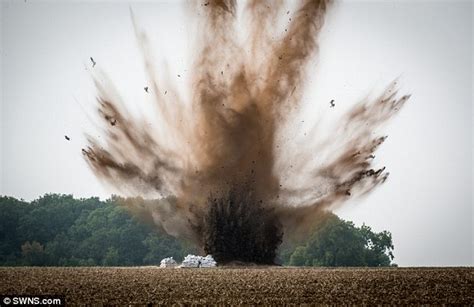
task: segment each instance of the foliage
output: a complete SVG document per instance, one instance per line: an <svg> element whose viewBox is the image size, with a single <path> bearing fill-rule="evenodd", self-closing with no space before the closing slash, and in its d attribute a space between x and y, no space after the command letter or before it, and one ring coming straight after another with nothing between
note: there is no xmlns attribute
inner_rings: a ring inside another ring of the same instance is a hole
<svg viewBox="0 0 474 307"><path fill-rule="evenodd" d="M293 249L293 253L286 252L286 264L294 266L324 266L328 267L343 266L389 266L394 257L392 252L394 248L392 241L391 233L387 231L383 231L379 233L374 233L369 226L363 225L359 228L355 226L352 222L345 221L333 214L328 214L320 224L315 228L307 241Z"/></svg>
<svg viewBox="0 0 474 307"><path fill-rule="evenodd" d="M0 265L7 266L25 265L42 266L93 266L97 265L116 266L124 266L150 264L158 264L163 257L173 256L179 259L191 251L190 247L170 236L151 227L131 216L127 210L116 203L114 199L101 201L97 198L75 199L70 195L48 194L30 203L10 197L0 197Z"/></svg>

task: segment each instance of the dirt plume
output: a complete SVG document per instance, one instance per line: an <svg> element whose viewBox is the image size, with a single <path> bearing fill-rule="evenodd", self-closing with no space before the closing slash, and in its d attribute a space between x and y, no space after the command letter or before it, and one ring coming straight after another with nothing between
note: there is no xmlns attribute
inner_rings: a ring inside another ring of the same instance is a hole
<svg viewBox="0 0 474 307"><path fill-rule="evenodd" d="M199 53L195 59L189 86L191 101L186 101L178 91L168 87L165 92L155 71L147 37L134 22L136 34L142 52L149 81L149 92L154 101L156 125L151 127L129 113L115 88L104 75L95 79L98 92L98 112L104 121L105 137L100 141L88 136L88 146L83 152L87 162L97 176L121 191L123 195L145 197L124 199L123 203L137 213L175 236L192 240L205 251L213 253L217 260L270 263L282 238L307 229L315 222L320 212L343 202L349 198L364 195L386 180L389 173L372 167L373 154L386 137L372 135L373 131L393 117L410 96L398 96L395 83L389 86L377 99L360 102L347 112L330 138L318 139L317 131L311 134L316 141L291 152L285 151L281 139L296 107L300 104L307 77L306 70L318 52L318 39L330 1L300 1L297 10L291 13L284 10L283 1L262 1L250 0L243 11L248 18L249 40L240 41L236 27L239 20L236 1L207 1L207 5L196 7L200 12L198 47ZM273 40L275 20L290 16L291 21L283 33Z"/></svg>

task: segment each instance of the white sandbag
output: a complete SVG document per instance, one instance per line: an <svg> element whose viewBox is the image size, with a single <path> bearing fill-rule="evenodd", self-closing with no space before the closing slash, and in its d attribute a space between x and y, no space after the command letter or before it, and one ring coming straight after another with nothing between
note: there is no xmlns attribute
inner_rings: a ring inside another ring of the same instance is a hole
<svg viewBox="0 0 474 307"><path fill-rule="evenodd" d="M165 268L173 268L177 266L177 262L172 258L174 257L167 257L169 258L164 258L160 263L160 267Z"/></svg>
<svg viewBox="0 0 474 307"><path fill-rule="evenodd" d="M208 255L205 257L193 255L187 255L184 259L180 266L182 268L207 268L216 267L217 265L216 261L215 261L211 255Z"/></svg>
<svg viewBox="0 0 474 307"><path fill-rule="evenodd" d="M206 257L202 257L201 262L201 267L205 268L216 267L217 263L216 262L211 255L207 255Z"/></svg>

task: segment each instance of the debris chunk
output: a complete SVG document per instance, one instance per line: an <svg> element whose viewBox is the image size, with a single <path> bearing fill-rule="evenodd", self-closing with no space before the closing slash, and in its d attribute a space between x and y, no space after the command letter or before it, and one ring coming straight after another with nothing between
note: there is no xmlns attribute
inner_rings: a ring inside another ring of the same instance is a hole
<svg viewBox="0 0 474 307"><path fill-rule="evenodd" d="M64 135L65 139L68 141L70 141L70 137L69 137L66 135Z"/></svg>
<svg viewBox="0 0 474 307"><path fill-rule="evenodd" d="M334 99L333 98L330 102L330 106L331 108L335 107Z"/></svg>
<svg viewBox="0 0 474 307"><path fill-rule="evenodd" d="M96 63L92 57L90 57L90 59L92 63L92 67L95 67Z"/></svg>
<svg viewBox="0 0 474 307"><path fill-rule="evenodd" d="M144 87L145 92L149 93L148 92L148 88L149 90L148 86L146 87Z"/></svg>

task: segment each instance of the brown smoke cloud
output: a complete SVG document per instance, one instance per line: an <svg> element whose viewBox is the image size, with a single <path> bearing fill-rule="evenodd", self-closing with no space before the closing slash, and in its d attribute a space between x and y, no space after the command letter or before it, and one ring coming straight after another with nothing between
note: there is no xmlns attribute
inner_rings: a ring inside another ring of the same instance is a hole
<svg viewBox="0 0 474 307"><path fill-rule="evenodd" d="M343 116L333 134L326 139L319 139L316 127L310 135L314 141L291 152L285 151L285 144L281 141L296 106L300 104L305 84L307 68L318 52L318 39L330 1L301 1L297 10L288 15L283 9L283 1L248 1L244 12L251 30L249 41L241 42L236 32L237 14L237 2L222 0L195 7L201 14L198 50L189 87L191 101L186 101L178 91L168 87L165 92L153 66L153 60L146 35L135 25L136 35L142 52L154 102L156 123L152 126L130 114L113 85L104 76L95 79L98 92L98 109L106 132L101 141L89 136L87 149L82 150L87 162L97 176L128 195L140 195L144 198L130 198L124 201L131 210L175 236L190 239L203 247L203 225L209 210L209 196L226 198L232 190L246 191L252 195L252 200L271 210L286 236L308 228L321 216L321 211L338 205L350 198L365 195L385 181L388 175L385 170L372 168L374 152L386 137L373 135L373 131L391 119L403 106L410 96L399 96L394 82L376 99L359 102ZM276 39L272 38L273 25L283 16L292 18L284 34ZM292 184L283 186L283 178Z"/></svg>

